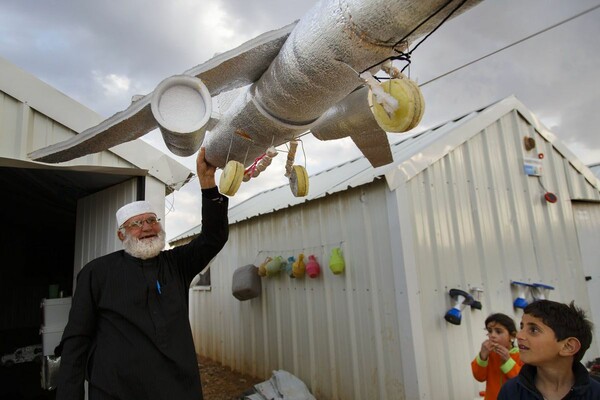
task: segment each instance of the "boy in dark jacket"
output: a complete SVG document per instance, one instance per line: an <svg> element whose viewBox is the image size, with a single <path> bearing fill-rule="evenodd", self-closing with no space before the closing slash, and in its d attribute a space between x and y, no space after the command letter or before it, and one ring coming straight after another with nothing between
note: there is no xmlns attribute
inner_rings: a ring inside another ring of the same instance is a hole
<svg viewBox="0 0 600 400"><path fill-rule="evenodd" d="M541 400L570 399L595 400L600 399L600 383L590 378L585 366L580 362L592 342L592 324L586 317L584 312L572 303L568 305L547 300L539 300L525 307L520 330L517 335L521 359L525 364L516 378L508 381L502 387L498 397L499 400L512 400L537 399Z"/></svg>

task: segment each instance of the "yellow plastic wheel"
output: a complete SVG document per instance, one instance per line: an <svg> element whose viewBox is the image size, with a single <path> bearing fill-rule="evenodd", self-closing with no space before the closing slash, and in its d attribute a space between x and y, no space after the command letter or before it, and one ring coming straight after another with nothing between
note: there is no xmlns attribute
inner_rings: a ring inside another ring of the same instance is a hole
<svg viewBox="0 0 600 400"><path fill-rule="evenodd" d="M424 100L418 85L407 78L396 78L380 84L381 88L387 93L391 94L398 102L398 107L390 116L381 104L373 100L373 96L371 90L369 93L369 102L376 120L382 129L388 132L405 132L415 127L420 122L424 112Z"/></svg>
<svg viewBox="0 0 600 400"><path fill-rule="evenodd" d="M407 78L406 77L405 81L413 91L415 102L415 113L412 122L409 126L407 130L411 130L419 124L424 114L425 108L425 101L421 91L418 85L413 81Z"/></svg>
<svg viewBox="0 0 600 400"><path fill-rule="evenodd" d="M244 168L243 164L234 160L230 160L226 165L220 177L219 186L219 191L223 194L228 196L232 196L236 193L240 186L244 175Z"/></svg>
<svg viewBox="0 0 600 400"><path fill-rule="evenodd" d="M308 194L309 186L309 180L308 175L306 170L303 166L297 165L293 165L291 173L289 178L290 186L292 192L295 197L303 197Z"/></svg>

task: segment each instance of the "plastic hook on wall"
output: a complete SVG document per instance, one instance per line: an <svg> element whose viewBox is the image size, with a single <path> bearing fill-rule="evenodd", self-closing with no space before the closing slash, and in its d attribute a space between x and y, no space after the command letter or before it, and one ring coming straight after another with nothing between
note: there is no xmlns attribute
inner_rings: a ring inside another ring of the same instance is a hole
<svg viewBox="0 0 600 400"><path fill-rule="evenodd" d="M534 286L526 282L515 281L511 281L511 285L516 286L518 293L517 298L514 300L513 305L516 308L524 309L529 303L526 297L527 290Z"/></svg>
<svg viewBox="0 0 600 400"><path fill-rule="evenodd" d="M554 287L546 284L540 283L533 283L531 286L530 290L532 294L534 301L537 300L541 300L546 299L549 294L550 291L555 289Z"/></svg>
<svg viewBox="0 0 600 400"><path fill-rule="evenodd" d="M454 304L452 308L445 313L444 319L448 322L455 325L460 325L462 318L462 309L468 305L472 305L474 300L472 296L468 293L462 290L452 288L449 292Z"/></svg>
<svg viewBox="0 0 600 400"><path fill-rule="evenodd" d="M472 287L470 290L471 293L473 298L473 301L471 305L471 308L481 310L482 308L482 304L480 300L481 298L481 294L485 291L481 288L477 287Z"/></svg>

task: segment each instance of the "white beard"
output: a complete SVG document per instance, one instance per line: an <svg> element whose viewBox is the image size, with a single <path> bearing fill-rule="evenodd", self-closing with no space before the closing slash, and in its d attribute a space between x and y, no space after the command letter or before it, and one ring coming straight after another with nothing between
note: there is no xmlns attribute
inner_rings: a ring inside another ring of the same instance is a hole
<svg viewBox="0 0 600 400"><path fill-rule="evenodd" d="M166 235L162 228L156 237L143 239L139 239L124 231L124 237L123 244L125 252L133 256L144 260L152 258L158 255L162 251L165 246L165 239Z"/></svg>

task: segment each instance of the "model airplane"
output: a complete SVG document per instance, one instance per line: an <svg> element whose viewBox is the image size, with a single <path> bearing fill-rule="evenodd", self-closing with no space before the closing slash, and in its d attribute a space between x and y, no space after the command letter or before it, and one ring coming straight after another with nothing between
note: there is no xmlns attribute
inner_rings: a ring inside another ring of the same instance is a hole
<svg viewBox="0 0 600 400"><path fill-rule="evenodd" d="M230 51L221 54L183 73L166 79L151 93L133 102L131 106L68 140L32 152L29 156L34 160L51 163L67 161L135 139L159 127L169 151L181 156L193 155L202 145L206 148L207 162L224 169L219 186L222 193L234 196L242 181L255 177L269 164L277 146L290 142L286 171L294 196L305 196L308 192L308 177L304 167L292 164L295 139L309 131L320 140L332 140L349 136L375 168L393 161L386 132L401 132L411 129L418 124L424 112L424 102L418 86L403 75L393 65L391 60L407 52L414 40L429 33L447 19L465 11L481 0L321 0L301 20L275 31L268 32ZM221 116L212 114L212 100L216 95L240 88L241 93ZM390 76L381 85L373 76L382 69Z"/></svg>

